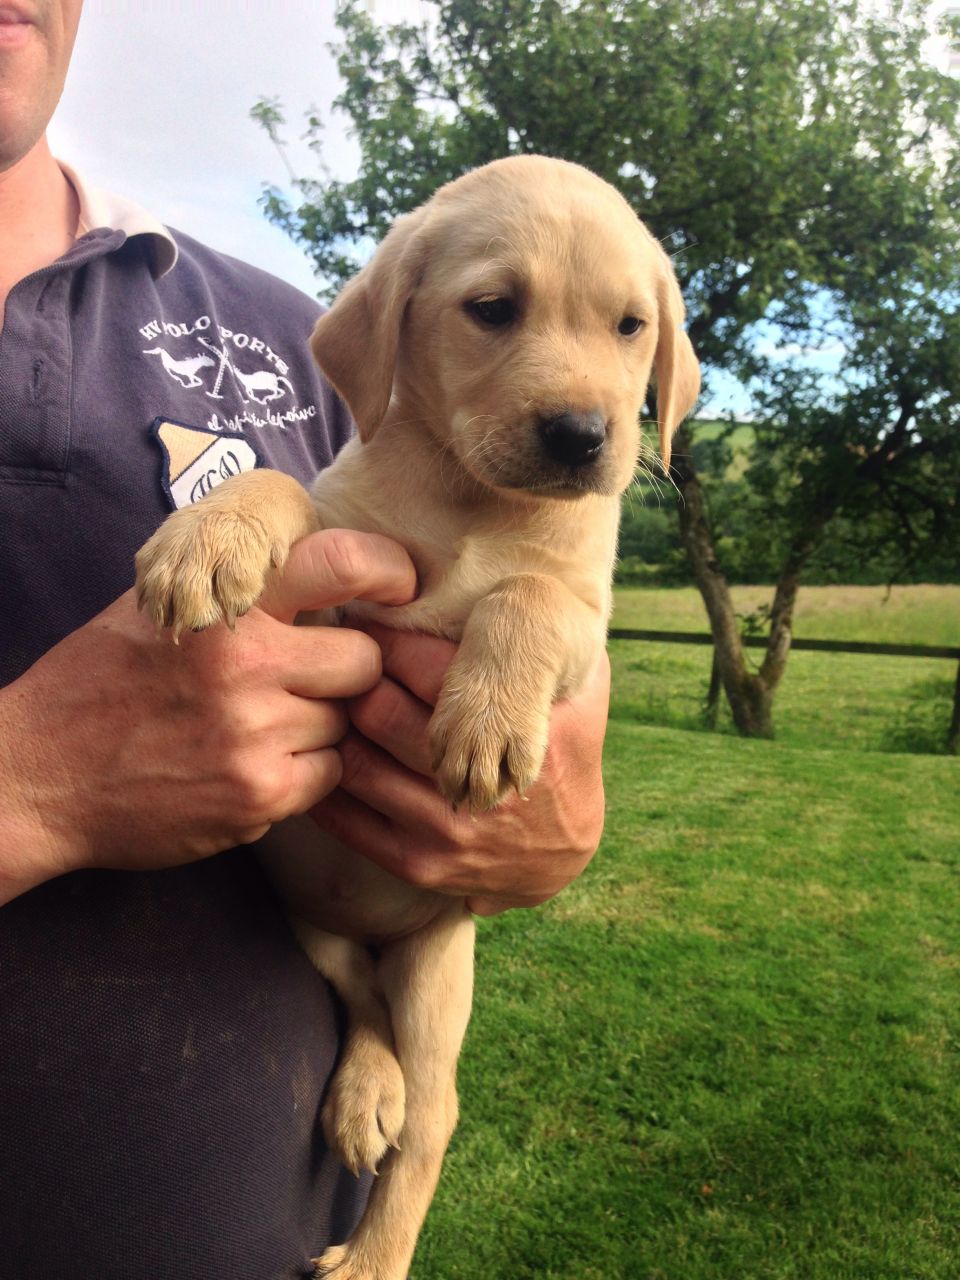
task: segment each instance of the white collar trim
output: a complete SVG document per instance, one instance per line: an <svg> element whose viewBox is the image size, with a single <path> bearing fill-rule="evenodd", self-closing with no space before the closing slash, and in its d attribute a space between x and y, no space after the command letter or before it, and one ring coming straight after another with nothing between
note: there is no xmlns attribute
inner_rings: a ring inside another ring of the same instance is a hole
<svg viewBox="0 0 960 1280"><path fill-rule="evenodd" d="M93 230L101 228L123 231L128 237L142 235L150 237L152 243L153 271L156 278L163 276L175 266L178 255L177 245L167 228L142 207L126 199L88 185L72 167L62 161L58 161L59 166L77 193L80 208L78 230L78 238Z"/></svg>

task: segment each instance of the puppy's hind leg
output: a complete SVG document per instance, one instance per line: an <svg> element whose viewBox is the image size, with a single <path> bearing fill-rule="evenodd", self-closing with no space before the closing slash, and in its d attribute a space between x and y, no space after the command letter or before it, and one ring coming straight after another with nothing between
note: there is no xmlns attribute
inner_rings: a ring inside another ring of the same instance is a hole
<svg viewBox="0 0 960 1280"><path fill-rule="evenodd" d="M327 1145L355 1175L363 1168L374 1172L389 1148L396 1148L404 1122L404 1080L394 1049L389 1014L370 951L360 943L323 932L298 919L291 920L299 941L316 968L327 978L343 1002L347 1013L347 1030L345 1044L322 1110L322 1122Z"/></svg>
<svg viewBox="0 0 960 1280"><path fill-rule="evenodd" d="M456 1066L471 1007L475 924L459 900L426 927L383 948L378 969L391 1012L395 1041L406 1087L406 1116L399 1149L390 1151L382 1162L366 1210L355 1232L345 1244L329 1248L316 1263L318 1276L341 1280L406 1280L419 1232L435 1191L444 1154L457 1119Z"/></svg>

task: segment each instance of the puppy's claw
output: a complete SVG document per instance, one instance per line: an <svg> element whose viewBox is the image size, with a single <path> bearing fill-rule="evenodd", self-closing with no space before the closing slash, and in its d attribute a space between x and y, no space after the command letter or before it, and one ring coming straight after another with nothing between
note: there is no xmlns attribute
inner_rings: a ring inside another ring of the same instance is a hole
<svg viewBox="0 0 960 1280"><path fill-rule="evenodd" d="M519 703L509 712L502 712L487 698L472 703L484 709L478 714L471 713L468 700L461 695L442 695L430 726L433 749L433 771L439 790L454 808L467 802L473 812L488 810L503 802L512 791L523 794L536 779L540 771L547 746L547 713L538 709L523 708Z"/></svg>
<svg viewBox="0 0 960 1280"><path fill-rule="evenodd" d="M317 1280L336 1275L342 1280L350 1280L358 1274L348 1266L349 1252L347 1245L339 1245L327 1249L321 1257L312 1260L315 1268L314 1276Z"/></svg>
<svg viewBox="0 0 960 1280"><path fill-rule="evenodd" d="M314 1275L318 1280L334 1274L345 1260L347 1248L344 1244L328 1248L322 1256L311 1260L315 1269Z"/></svg>

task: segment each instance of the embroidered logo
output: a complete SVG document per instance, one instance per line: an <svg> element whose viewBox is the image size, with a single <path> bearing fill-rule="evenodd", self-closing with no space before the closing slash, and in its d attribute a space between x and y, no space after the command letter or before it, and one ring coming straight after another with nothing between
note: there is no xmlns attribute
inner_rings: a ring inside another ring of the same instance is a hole
<svg viewBox="0 0 960 1280"><path fill-rule="evenodd" d="M139 336L150 344L140 348L142 355L190 395L190 403L203 405L204 426L214 431L243 433L249 428L285 430L316 418L320 409L313 400L302 400L291 378L291 367L279 352L258 336L224 326L207 313L188 320L153 319L138 328ZM175 392L170 412L177 412L175 405L180 393Z"/></svg>
<svg viewBox="0 0 960 1280"><path fill-rule="evenodd" d="M219 359L214 361L209 355L198 354L192 357L176 359L163 347L144 349L142 354L158 356L166 372L184 388L205 387L205 394L212 399L224 399L221 389L226 372L230 373L243 403L251 401L262 404L279 399L294 390L287 377L267 369L244 371L231 359L227 350L201 337L197 340ZM207 389L203 380L197 376L197 370L217 367L211 388Z"/></svg>
<svg viewBox="0 0 960 1280"><path fill-rule="evenodd" d="M163 458L162 487L172 507L178 509L191 505L231 476L263 466L263 458L243 437L222 434L159 417L153 421L151 430L159 445Z"/></svg>
<svg viewBox="0 0 960 1280"><path fill-rule="evenodd" d="M185 388L199 387L203 385L202 380L196 376L196 371L201 368L214 366L214 362L210 357L202 355L180 360L175 359L163 348L158 347L144 350L143 354L159 356L162 364L167 373Z"/></svg>

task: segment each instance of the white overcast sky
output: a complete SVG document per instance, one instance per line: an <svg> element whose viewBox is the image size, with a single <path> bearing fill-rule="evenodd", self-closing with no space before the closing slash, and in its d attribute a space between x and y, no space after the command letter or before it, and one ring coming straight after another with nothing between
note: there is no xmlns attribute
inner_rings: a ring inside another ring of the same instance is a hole
<svg viewBox="0 0 960 1280"><path fill-rule="evenodd" d="M325 46L339 35L334 24L335 0L86 0L66 88L48 135L55 154L79 169L87 180L143 204L162 221L199 238L212 247L254 263L312 294L317 286L304 253L266 221L256 202L264 180L282 187L287 177L282 162L263 131L249 117L249 110L260 96L282 98L289 123L286 133L294 170L307 175L317 172L311 154L299 142L306 111L317 105L326 123L325 157L338 176L350 176L354 160L344 117L331 117L330 105L338 90L335 62ZM371 8L378 20L417 19L430 8L420 0L372 0Z"/></svg>

